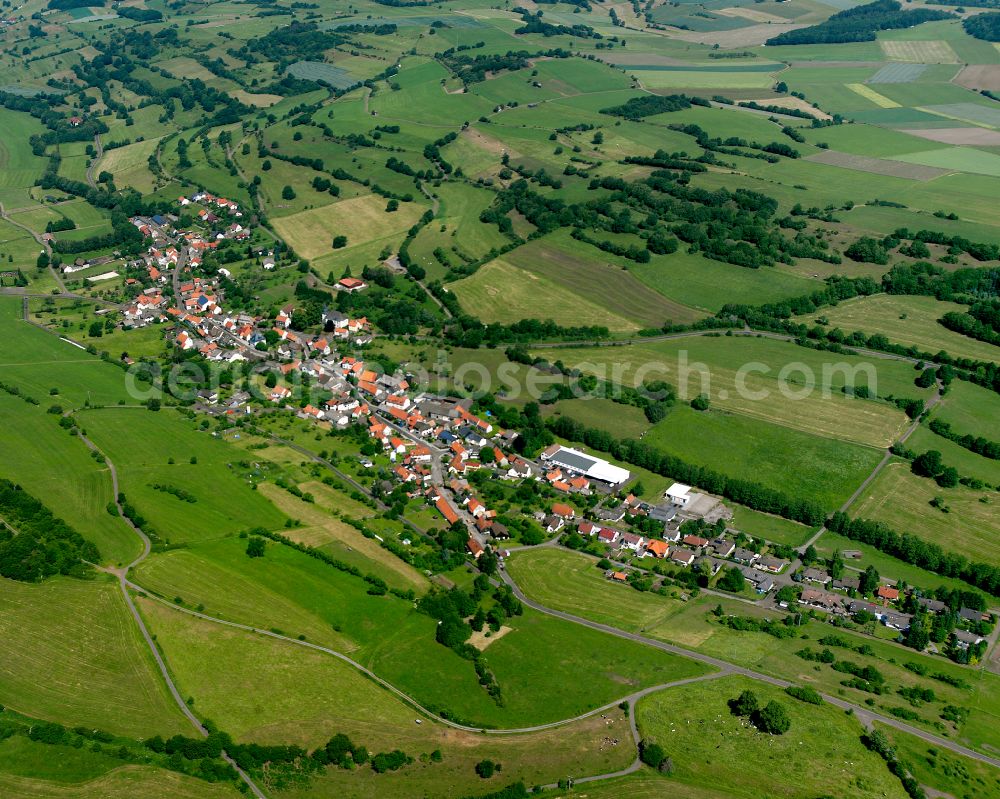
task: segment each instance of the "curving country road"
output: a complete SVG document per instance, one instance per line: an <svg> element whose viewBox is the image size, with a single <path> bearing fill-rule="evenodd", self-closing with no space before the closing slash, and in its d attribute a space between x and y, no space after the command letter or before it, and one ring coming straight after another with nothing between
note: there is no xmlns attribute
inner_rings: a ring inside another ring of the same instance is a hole
<svg viewBox="0 0 1000 799"><path fill-rule="evenodd" d="M94 174L99 163L103 156L104 151L102 142L99 133L95 133L94 139L95 151L95 155L91 159L86 171L86 181L91 188L96 188L96 182Z"/></svg>
<svg viewBox="0 0 1000 799"><path fill-rule="evenodd" d="M522 603L538 612L667 652L689 658L758 681L784 688L794 684L790 681L738 666L708 655L586 619L542 605L527 598L506 571L501 571L500 576ZM866 724L876 721L920 738L926 742L972 759L1000 768L1000 759L979 753L947 739L931 734L892 717L886 716L831 695L821 694L824 700L834 706L851 711Z"/></svg>
<svg viewBox="0 0 1000 799"><path fill-rule="evenodd" d="M50 243L41 235L23 223L14 219L0 202L0 217L16 227L23 230L35 239L51 260L52 250ZM50 262L48 268L50 273L58 287L60 292L66 292L66 288L58 269L54 268Z"/></svg>
<svg viewBox="0 0 1000 799"><path fill-rule="evenodd" d="M185 702L169 672L167 665L137 609L129 592L128 572L146 559L151 551L151 542L147 535L126 516L119 501L119 487L117 471L113 463L101 449L80 430L78 435L88 448L102 456L109 470L112 482L113 500L120 516L142 541L142 552L130 563L121 569L108 571L116 576L125 602L146 643L175 702L181 711L203 737L207 737L209 732ZM259 799L268 799L248 774L237 765L227 752L223 751L221 756L236 772L252 793Z"/></svg>

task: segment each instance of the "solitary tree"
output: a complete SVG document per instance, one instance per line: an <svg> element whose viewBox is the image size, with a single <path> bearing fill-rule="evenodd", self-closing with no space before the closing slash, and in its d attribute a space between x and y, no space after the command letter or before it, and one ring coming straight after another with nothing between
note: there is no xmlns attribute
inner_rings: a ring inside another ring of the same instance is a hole
<svg viewBox="0 0 1000 799"><path fill-rule="evenodd" d="M263 538L254 536L249 538L249 539L246 551L247 556L253 558L263 557L265 552L266 544L265 540Z"/></svg>
<svg viewBox="0 0 1000 799"><path fill-rule="evenodd" d="M756 712L752 717L752 721L757 728L763 732L775 735L785 734L791 726L791 722L784 707L777 702L772 700L767 705Z"/></svg>
<svg viewBox="0 0 1000 799"><path fill-rule="evenodd" d="M749 690L744 690L738 697L730 700L728 704L733 715L742 716L748 716L756 712L759 707L759 703L755 694Z"/></svg>

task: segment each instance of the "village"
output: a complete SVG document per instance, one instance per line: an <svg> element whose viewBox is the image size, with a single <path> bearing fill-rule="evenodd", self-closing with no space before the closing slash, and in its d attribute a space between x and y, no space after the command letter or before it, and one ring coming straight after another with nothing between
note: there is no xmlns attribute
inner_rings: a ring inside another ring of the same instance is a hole
<svg viewBox="0 0 1000 799"><path fill-rule="evenodd" d="M180 353L222 366L239 363L252 368L261 378L224 395L214 388L198 390L197 404L210 413L238 417L269 410L284 410L332 430L361 426L389 462L391 476L378 487L383 495L402 487L408 499L425 501L450 528L461 530L472 562L489 552L502 566L515 537L474 486L476 473L510 484L531 481L545 487L554 500L537 506L531 518L553 544L568 545L600 558L608 581L648 590L653 578L680 574L680 583L707 592L734 592L766 607L817 614L835 624L878 624L903 641L916 612L951 615L952 646L964 653L984 648L993 629L991 616L969 607L954 607L915 588L887 583L865 584L865 573L842 564L861 554L850 550L840 554L835 577L826 570L830 564L809 552L752 538L732 525L732 511L720 500L675 481L657 502L642 501L628 489L635 479L627 469L568 446L553 444L532 459L516 451L517 432L498 429L487 413L475 414L473 399L438 395L423 390L402 373L388 374L376 363L366 363L363 350L376 339L371 324L326 305L316 325L295 325L296 303L283 304L273 315L255 315L227 310L224 285L233 276L225 266L205 269L205 255L253 238L237 204L202 191L177 200L181 209L194 215L205 232L175 229L176 216L135 217L131 221L151 244L143 257L129 264L126 285L134 296L121 313L125 329L164 324L167 337ZM353 294L369 289L364 280L346 275L332 286L338 292ZM254 249L256 267L267 273L279 266L273 251Z"/></svg>

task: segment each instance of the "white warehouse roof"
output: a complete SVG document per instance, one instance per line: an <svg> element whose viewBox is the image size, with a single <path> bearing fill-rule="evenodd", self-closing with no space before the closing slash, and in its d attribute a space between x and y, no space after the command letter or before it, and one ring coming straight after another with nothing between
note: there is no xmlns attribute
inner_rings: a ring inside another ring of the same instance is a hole
<svg viewBox="0 0 1000 799"><path fill-rule="evenodd" d="M688 498L691 490L690 486L678 483L674 483L666 490L666 496L672 498L684 499Z"/></svg>
<svg viewBox="0 0 1000 799"><path fill-rule="evenodd" d="M574 449L562 447L549 456L548 460L567 469L584 475L588 478L614 485L622 484L629 479L631 474L628 470L614 465L602 459L596 458Z"/></svg>

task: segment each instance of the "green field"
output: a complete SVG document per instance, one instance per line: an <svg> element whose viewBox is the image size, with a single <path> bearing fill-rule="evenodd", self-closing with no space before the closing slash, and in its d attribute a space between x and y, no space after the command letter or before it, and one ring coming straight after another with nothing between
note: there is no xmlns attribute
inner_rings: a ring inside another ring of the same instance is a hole
<svg viewBox="0 0 1000 799"><path fill-rule="evenodd" d="M689 323L701 318L703 314L658 294L650 293L649 288L631 274L626 259L599 251L583 243L573 240L564 230L528 244L505 257L505 261L542 278L552 281L572 294L598 304L605 309L644 327L659 327L667 323ZM613 285L616 289L609 293L607 288Z"/></svg>
<svg viewBox="0 0 1000 799"><path fill-rule="evenodd" d="M598 398L581 399L560 400L545 409L545 416L566 416L590 427L603 430L622 437L637 438L644 434L651 426L643 411L636 407L617 403L610 399Z"/></svg>
<svg viewBox="0 0 1000 799"><path fill-rule="evenodd" d="M573 716L628 692L628 687L646 684L665 672L699 673L697 664L632 645L608 647L607 636L529 612L508 623L514 629L490 644L486 653L506 696L506 706L499 709L477 685L471 665L434 641L434 620L414 610L411 602L367 595L362 582L282 546L270 545L267 556L259 561L247 559L238 540L225 540L199 546L196 551L157 555L141 567L136 582L170 599L179 596L190 606L201 604L211 613L247 624L276 627L291 635L301 635L346 652L429 707L447 709L458 717L493 726L519 726ZM570 689L555 689L562 675L545 664L558 661L569 669L593 669L595 677ZM537 697L550 694L560 699L540 705Z"/></svg>
<svg viewBox="0 0 1000 799"><path fill-rule="evenodd" d="M169 410L154 413L143 409L107 408L80 413L80 422L96 445L109 457L119 470L121 489L163 540L180 543L223 537L255 526L276 529L283 525L286 517L251 487L250 475L238 474L232 465L243 459L243 453L226 442L197 429L196 425ZM188 503L169 493L155 489L154 484L176 487L193 495L197 502Z"/></svg>
<svg viewBox="0 0 1000 799"><path fill-rule="evenodd" d="M1000 177L1000 155L984 152L970 148L962 147L951 147L931 150L898 156L895 160L969 173Z"/></svg>
<svg viewBox="0 0 1000 799"><path fill-rule="evenodd" d="M943 350L952 356L987 361L1000 361L1000 348L949 330L937 321L947 312L962 312L966 307L954 303L938 301L931 297L888 295L875 295L844 302L835 307L803 317L798 321L807 324L821 316L828 320L831 328L838 327L847 333L859 330L869 335L877 334L886 336L893 343L917 347L924 352L937 353Z"/></svg>
<svg viewBox="0 0 1000 799"><path fill-rule="evenodd" d="M780 312L751 329L702 330L724 307L774 305L823 290L831 278L871 278L912 260L893 249L886 265L844 257L849 243L907 228L1000 245L1000 47L966 34L956 5L948 19L878 32L871 41L770 46L770 38L860 6L865 0L684 0L672 4L371 0L355 3L129 3L64 10L32 0L5 15L0 54L0 444L0 477L17 482L100 550L92 579L0 584L0 708L136 738L196 733L178 708L116 581L144 544L117 511L115 488L151 539L151 552L125 575L172 678L193 713L242 741L312 747L343 731L372 752L402 749L415 760L395 773L333 767L286 781L269 765L252 776L270 799L487 799L518 780L527 787L628 770L627 776L538 792L603 799L904 798L902 783L859 741L864 728L849 712L799 703L766 683L527 607L473 642L483 656L441 645L424 596L454 586L472 592L478 565L426 496L448 459L445 443L420 491L395 491L398 461L364 436L252 398L248 414L199 407L164 389L159 411L123 363L200 364L200 353L174 347L183 318L124 330L122 311L147 289L183 306L172 281L147 280L144 258L201 236L202 263L175 276L213 281L222 319L253 319L265 338L246 362L223 365L222 398L265 380L250 370L307 361L315 354L274 340L270 320L288 303L302 340L330 334L320 312L367 318L373 339L335 343L324 370L349 355L408 376L408 391L467 397L523 436L508 448L535 451L534 418L567 419L707 471L691 481L716 488L720 474L834 512L858 491L848 510L981 563L1000 565L1000 465L930 431L931 419L947 420L955 432L997 440L998 393L957 377L941 392L916 386L914 363L873 351L855 355L803 347L777 334ZM995 757L1000 750L1000 686L995 652L970 668L906 648L892 629L807 614L788 639L728 627L725 615L776 618L784 611L746 591L732 595L666 578L654 593L607 580L595 557L548 544L523 548L519 529L504 565L529 597L548 607L817 690L920 728ZM0 797L56 799L224 799L246 786L199 781L89 747L51 747L5 731L0 718ZM1000 365L1000 348L945 329L938 319L967 305L922 296L870 294L788 320L812 328L883 337L895 345ZM1000 798L993 772L925 740L888 730L930 799ZM517 483L479 469L467 474L471 493L502 516L542 515L559 494L544 481ZM857 548L848 565L926 589L968 587L827 531L814 542L820 556ZM780 738L761 735L728 713L726 699L748 686L788 706L794 728ZM726 501L729 528L773 545L803 546L818 530ZM912 428L907 448L940 451L945 463L989 488L942 488L885 452ZM687 677L695 682L645 695L634 708L641 736L663 742L674 772L628 771L637 754L622 698ZM658 504L674 477L652 456L642 469L612 457L631 453L594 438L613 452L593 452L632 472L622 490ZM838 659L879 668L888 690L875 695L844 684L845 674L797 652L830 645ZM575 389L636 387L662 379L677 389L674 403L647 409ZM239 214L206 221L177 200L201 190L239 202ZM950 270L997 266L934 244L928 259ZM168 238L136 238L135 218L160 214ZM578 236L651 253L647 264L605 252ZM916 426L895 402L939 400ZM356 295L329 288L348 273L370 284ZM255 527L268 533L262 557L249 557L247 538ZM603 493L568 498L580 515L592 512ZM933 688L935 698L912 704L900 689ZM521 319L575 328L537 335ZM128 19L126 6L161 12L161 20ZM341 390L306 364L310 386ZM491 779L475 773L484 758L503 763ZM480 587L474 600L490 611L498 597ZM621 526L659 536L648 518ZM818 641L836 631L852 648ZM236 220L251 236L227 241Z"/></svg>
<svg viewBox="0 0 1000 799"><path fill-rule="evenodd" d="M19 712L72 726L81 724L123 735L145 736L191 732L191 727L173 702L116 585L104 579L88 581L54 578L39 586L0 580L0 634L5 642L5 654L0 664L0 703Z"/></svg>
<svg viewBox="0 0 1000 799"><path fill-rule="evenodd" d="M734 515L732 525L738 529L756 538L762 538L768 541L787 544L791 546L799 546L809 538L814 530L804 525L737 505L733 507Z"/></svg>
<svg viewBox="0 0 1000 799"><path fill-rule="evenodd" d="M914 777L923 785L944 793L966 797L974 796L995 799L1000 796L1000 778L995 769L988 765L929 744L915 737L885 725L876 725L878 729L888 736L901 760L906 763Z"/></svg>
<svg viewBox="0 0 1000 799"><path fill-rule="evenodd" d="M804 646L832 631L823 621L811 622L799 639L776 639L764 633L741 633L720 625L710 611L721 603L717 596L703 596L685 603L636 592L628 587L608 583L584 556L563 551L539 549L513 554L509 571L528 596L556 608L598 621L641 632L646 636L675 643L749 668L813 687L861 704L866 694L840 686L841 674L827 667L814 667L794 654ZM1000 711L997 678L982 678L971 691L933 682L938 700L923 707L917 723L934 725L944 702L976 709L959 737L975 747L990 746L996 735L988 729ZM878 667L893 688L927 684L900 664L905 660L919 661L928 667L956 675L971 673L941 659L922 655L890 643L841 631L854 647L867 642L876 654L859 658ZM736 600L722 599L721 604L726 613L774 618L774 611ZM883 711L903 701L887 694L878 703ZM838 658L859 659L846 651L838 649Z"/></svg>
<svg viewBox="0 0 1000 799"><path fill-rule="evenodd" d="M913 475L906 463L894 462L889 464L852 506L852 515L882 521L894 528L938 544L947 551L962 553L975 562L1000 563L1000 540L998 536L998 520L995 506L998 501L994 492L973 490L962 486L950 489L941 488L932 480ZM928 505L937 496L951 509L947 514Z"/></svg>
<svg viewBox="0 0 1000 799"><path fill-rule="evenodd" d="M724 792L726 796L759 797L761 786L748 784L746 777L747 764L752 762L765 782L768 797L798 797L832 791L843 797L906 797L901 785L877 754L867 750L860 740L865 728L859 721L828 705L815 706L797 701L776 688L739 677L727 677L715 681L662 691L641 701L637 707L639 729L644 738L655 740L669 752L676 768L665 788L675 781ZM785 708L791 722L790 731L778 737L759 732L745 720L731 715L726 703L746 689L754 692L762 706L773 699Z"/></svg>
<svg viewBox="0 0 1000 799"><path fill-rule="evenodd" d="M678 612L684 604L679 600L636 591L628 586L611 583L596 566L596 561L590 557L562 549L542 548L514 553L508 561L507 568L516 582L528 596L543 604L631 632L639 632L659 625Z"/></svg>
<svg viewBox="0 0 1000 799"><path fill-rule="evenodd" d="M805 294L814 290L814 283L805 278L793 276L773 268L750 270L707 259L700 255L679 251L671 255L653 257L649 264L637 264L629 267L630 272L652 289L679 303L713 312L719 310L724 302L718 290L721 285L727 286L727 296L737 296L749 304L762 304Z"/></svg>
<svg viewBox="0 0 1000 799"><path fill-rule="evenodd" d="M603 307L597 302L569 292L554 282L515 266L503 257L483 266L471 277L449 284L448 289L454 293L465 311L487 322L516 321L527 319L551 320L562 326L601 326L617 333L631 333L639 329L637 324Z"/></svg>
<svg viewBox="0 0 1000 799"><path fill-rule="evenodd" d="M111 479L107 468L90 457L85 444L58 426L56 417L6 394L0 394L0 413L13 422L0 427L0 444L6 452L18 453L16 460L5 460L0 467L0 475L15 481L65 519L86 538L94 542L106 563L117 564L126 562L141 552L140 542L121 520L113 517L106 510L107 504L113 499Z"/></svg>
<svg viewBox="0 0 1000 799"><path fill-rule="evenodd" d="M950 386L935 410L934 415L948 422L954 431L960 434L970 434L976 436L989 436L993 431L989 420L998 418L1000 411L1000 397L987 389L964 381L955 381Z"/></svg>
<svg viewBox="0 0 1000 799"><path fill-rule="evenodd" d="M329 795L329 791L379 791L379 795L404 796L416 786L437 786L436 795L458 795L458 790L473 790L478 779L471 766L487 754L504 762L504 776L538 782L554 780L568 768L577 773L619 769L635 756L629 742L613 749L602 745L608 723L599 717L547 731L509 737L483 736L451 730L424 718L421 727L413 723L421 714L347 665L325 654L236 630L226 630L143 599L140 605L175 668L181 691L194 697L194 706L241 740L313 746L342 731L374 752L400 748L415 757L438 747L445 754L441 764L419 763L398 774L402 784L387 774L385 789L375 787L384 777L355 774L327 772L314 786L297 788L302 794ZM225 683L214 678L219 668L225 668L231 677ZM618 711L606 714L619 725L626 724Z"/></svg>
<svg viewBox="0 0 1000 799"><path fill-rule="evenodd" d="M847 561L849 568L863 570L869 565L873 565L882 577L894 580L905 580L908 584L930 590L942 586L952 589L968 590L968 584L959 579L943 577L915 566L908 564L863 543L855 541L826 530L815 543L816 551L827 557L832 556L834 551L857 550L863 554L859 559L851 559Z"/></svg>
<svg viewBox="0 0 1000 799"><path fill-rule="evenodd" d="M234 787L224 783L213 784L174 772L147 766L129 765L118 767L92 779L81 782L65 784L49 780L21 776L0 771L0 790L6 796L36 799L105 799L109 797L129 796L138 799L156 799L167 795L174 799L235 799L241 795Z"/></svg>
<svg viewBox="0 0 1000 799"><path fill-rule="evenodd" d="M881 458L881 453L875 449L803 433L783 426L750 419L741 415L712 410L701 412L682 407L676 409L654 427L643 440L688 462L702 464L733 477L749 477L767 486L811 499L830 509L838 507L857 487Z"/></svg>
<svg viewBox="0 0 1000 799"><path fill-rule="evenodd" d="M0 126L4 131L3 140L0 144L0 202L6 210L20 208L30 204L29 189L45 168L45 159L33 154L27 140L30 136L42 133L44 129L40 123L27 113L13 111L0 108Z"/></svg>
<svg viewBox="0 0 1000 799"><path fill-rule="evenodd" d="M714 407L803 432L879 447L887 446L905 426L905 415L890 406L846 397L840 389L845 386L868 386L881 395L924 397L925 392L912 385L913 370L904 363L855 356L826 354L771 339L736 336L689 336L661 342L640 343L624 348L577 349L562 348L537 351L539 355L554 363L556 359L613 382L629 384L644 380L666 379L676 387L680 401L689 401L700 394L708 395Z"/></svg>

